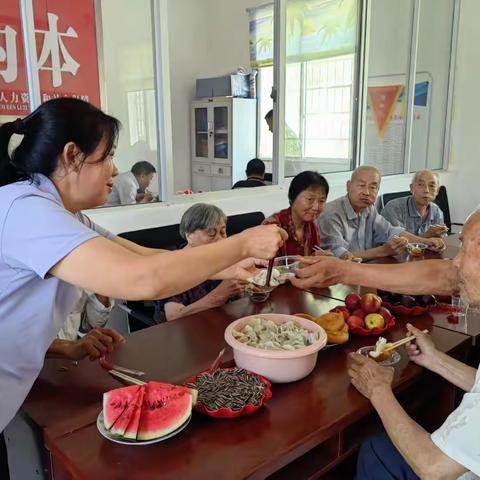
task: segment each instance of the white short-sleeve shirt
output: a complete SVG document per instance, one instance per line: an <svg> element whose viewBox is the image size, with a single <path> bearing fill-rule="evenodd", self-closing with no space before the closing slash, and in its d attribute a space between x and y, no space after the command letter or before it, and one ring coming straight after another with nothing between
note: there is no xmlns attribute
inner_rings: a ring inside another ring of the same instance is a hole
<svg viewBox="0 0 480 480"><path fill-rule="evenodd" d="M480 367L476 375L475 383L470 392L466 392L461 403L457 409L451 413L442 426L431 435L432 441L449 457L471 471L460 477L463 480L480 479Z"/></svg>
<svg viewBox="0 0 480 480"><path fill-rule="evenodd" d="M138 181L133 173L129 171L118 175L114 179L113 189L108 198L107 205L112 206L119 205L132 204L136 204L136 198L139 187Z"/></svg>
<svg viewBox="0 0 480 480"><path fill-rule="evenodd" d="M81 289L48 274L50 269L79 245L99 235L96 229L109 238L113 235L98 227L82 214L75 215L66 210L53 183L44 175L35 175L33 182L25 181L0 187L0 433L5 428L23 402L43 365L45 353L61 328L67 316L79 298Z"/></svg>

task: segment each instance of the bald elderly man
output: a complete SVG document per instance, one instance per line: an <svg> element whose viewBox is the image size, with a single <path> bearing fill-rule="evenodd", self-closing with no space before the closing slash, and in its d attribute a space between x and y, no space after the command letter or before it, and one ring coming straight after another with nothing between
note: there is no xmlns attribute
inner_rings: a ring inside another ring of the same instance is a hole
<svg viewBox="0 0 480 480"><path fill-rule="evenodd" d="M419 242L426 243L433 251L442 251L446 246L441 238L422 238L407 232L403 226L394 226L379 214L375 207L381 181L380 172L373 166L359 166L352 174L351 178L347 183L347 194L327 204L324 211L317 221L320 232L321 246L323 250L331 250L334 255L343 259L361 258L368 259L399 254L403 252L408 242Z"/></svg>
<svg viewBox="0 0 480 480"><path fill-rule="evenodd" d="M355 354L351 355L352 362L349 372L352 384L365 396L370 399L383 423L386 433L369 438L362 446L359 456L356 480L462 479L480 479L480 369L476 370L437 350L429 336L408 324L407 329L416 337L407 350L410 360L436 373L466 392L461 403L438 430L430 434L408 416L396 399L391 388L393 370L382 367L371 359ZM292 283L299 288L322 287L338 283L355 284L408 294L449 293L459 290L471 304L480 304L480 210L476 210L466 222L461 236L462 244L460 251L453 261L432 260L393 265L356 264L351 262L342 262L332 257L309 257L304 260L312 265L300 269L297 279L292 279Z"/></svg>
<svg viewBox="0 0 480 480"><path fill-rule="evenodd" d="M439 206L433 203L438 194L439 188L439 178L437 173L429 170L424 170L415 173L410 186L411 195L404 197L394 199L388 202L381 212L382 216L386 219L394 226L401 226L407 231L415 235L427 238L437 237L441 237L446 234L447 228L444 224L444 220L443 213Z"/></svg>

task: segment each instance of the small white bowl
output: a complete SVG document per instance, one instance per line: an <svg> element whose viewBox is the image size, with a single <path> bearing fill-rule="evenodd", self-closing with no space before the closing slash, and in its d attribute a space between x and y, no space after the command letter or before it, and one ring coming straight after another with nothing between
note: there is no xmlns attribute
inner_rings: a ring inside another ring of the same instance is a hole
<svg viewBox="0 0 480 480"><path fill-rule="evenodd" d="M275 383L283 383L292 382L303 378L310 374L315 367L319 350L327 344L327 334L321 326L312 321L291 315L277 314L259 314L241 318L231 323L227 328L224 335L225 341L233 348L234 359L237 366L256 373ZM256 317L260 317L281 324L292 321L301 327L317 334L318 338L312 345L292 351L274 351L261 349L245 345L234 338L232 334L232 330L240 331Z"/></svg>

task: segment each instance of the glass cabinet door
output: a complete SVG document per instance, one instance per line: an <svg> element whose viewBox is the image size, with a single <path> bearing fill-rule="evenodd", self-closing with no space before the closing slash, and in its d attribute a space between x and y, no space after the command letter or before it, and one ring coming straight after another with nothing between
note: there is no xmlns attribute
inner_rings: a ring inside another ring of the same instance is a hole
<svg viewBox="0 0 480 480"><path fill-rule="evenodd" d="M214 118L214 158L219 159L229 159L229 137L228 106L219 106L213 108Z"/></svg>
<svg viewBox="0 0 480 480"><path fill-rule="evenodd" d="M201 158L208 158L208 108L195 108L195 156Z"/></svg>

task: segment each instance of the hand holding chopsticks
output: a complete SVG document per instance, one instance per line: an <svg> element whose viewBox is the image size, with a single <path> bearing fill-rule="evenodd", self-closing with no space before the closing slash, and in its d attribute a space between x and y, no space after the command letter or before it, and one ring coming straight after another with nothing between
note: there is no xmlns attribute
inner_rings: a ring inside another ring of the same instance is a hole
<svg viewBox="0 0 480 480"><path fill-rule="evenodd" d="M400 346L408 343L412 341L416 338L414 335L408 335L403 339L393 343L388 344L388 346L382 351L385 352L391 351L393 350ZM424 329L421 333L428 333L428 329Z"/></svg>

